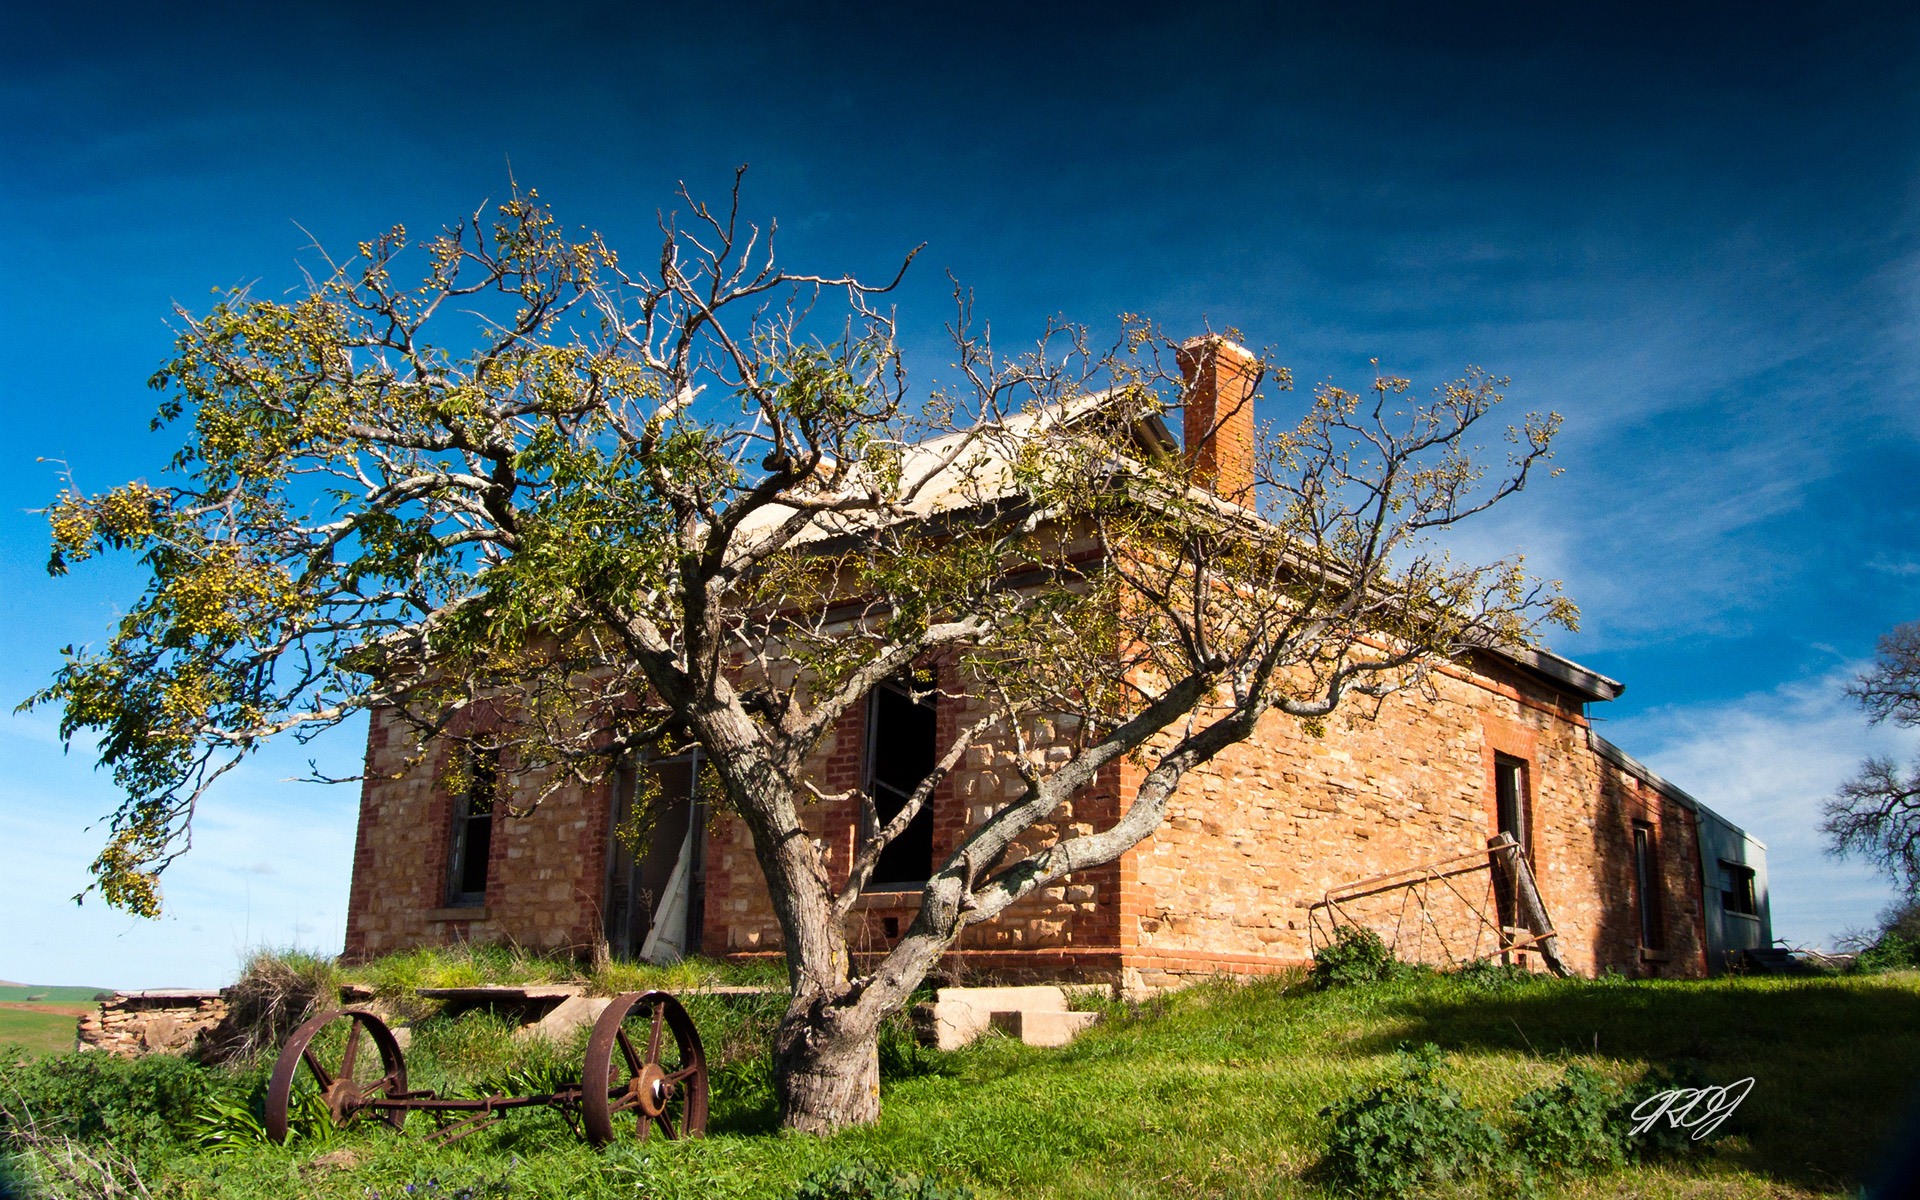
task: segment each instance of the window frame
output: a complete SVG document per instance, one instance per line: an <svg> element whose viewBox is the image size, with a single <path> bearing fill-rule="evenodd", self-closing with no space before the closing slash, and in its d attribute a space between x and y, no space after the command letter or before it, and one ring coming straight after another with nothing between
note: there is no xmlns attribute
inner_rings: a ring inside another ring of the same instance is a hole
<svg viewBox="0 0 1920 1200"><path fill-rule="evenodd" d="M1724 914L1757 921L1760 917L1757 887L1757 871L1747 864L1721 858L1719 865L1722 873L1721 906ZM1731 901L1737 896L1740 900L1737 904Z"/></svg>
<svg viewBox="0 0 1920 1200"><path fill-rule="evenodd" d="M864 893L914 892L923 889L932 876L934 868L934 850L931 841L935 797L929 796L927 802L906 829L881 854L863 888ZM882 696L889 693L928 711L933 723L930 758L937 761L939 747L937 694L932 679L889 680L875 687L868 695L862 766L862 788L873 800L878 818L883 824L891 818L882 806L878 788L883 787L891 794L899 796L900 803L891 810L896 814L911 796L900 794L896 785L876 783L875 775L878 744L880 740L879 717ZM923 826L929 841L928 857L923 874L913 879L886 879L879 876L888 853ZM914 699L915 692L920 692L922 699Z"/></svg>
<svg viewBox="0 0 1920 1200"><path fill-rule="evenodd" d="M450 795L448 856L444 892L446 907L484 907L493 879L491 867L495 820L501 792L501 768L499 747L486 743L476 743L464 748L465 787L456 795ZM485 828L479 860L479 890L469 888L475 838L475 826L484 824ZM475 812L476 799L481 792L488 793L484 812Z"/></svg>
<svg viewBox="0 0 1920 1200"><path fill-rule="evenodd" d="M1496 751L1494 758L1494 833L1511 832L1531 867L1534 861L1532 836L1534 823L1531 802L1531 764L1527 759ZM1502 784L1511 779L1513 790L1513 807L1517 830L1504 829L1506 801Z"/></svg>
<svg viewBox="0 0 1920 1200"><path fill-rule="evenodd" d="M1663 894L1664 887L1659 868L1659 846L1657 829L1650 821L1635 820L1632 824L1631 842L1636 914L1638 920L1637 943L1642 950L1657 952L1664 948Z"/></svg>

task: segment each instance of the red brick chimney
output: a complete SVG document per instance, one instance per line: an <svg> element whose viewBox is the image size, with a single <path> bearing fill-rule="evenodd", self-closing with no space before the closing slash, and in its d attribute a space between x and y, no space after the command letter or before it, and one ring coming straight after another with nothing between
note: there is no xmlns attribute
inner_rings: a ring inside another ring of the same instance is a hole
<svg viewBox="0 0 1920 1200"><path fill-rule="evenodd" d="M1254 445L1255 433L1253 395L1261 374L1258 358L1241 345L1215 334L1187 340L1178 350L1177 360L1185 380L1183 403L1183 440L1194 483L1209 489L1222 498L1247 507L1254 506Z"/></svg>

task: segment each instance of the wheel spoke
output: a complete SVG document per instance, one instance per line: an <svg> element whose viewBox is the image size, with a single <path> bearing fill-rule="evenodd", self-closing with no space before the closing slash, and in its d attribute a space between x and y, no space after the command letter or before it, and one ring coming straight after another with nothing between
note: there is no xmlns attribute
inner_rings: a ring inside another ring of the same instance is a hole
<svg viewBox="0 0 1920 1200"><path fill-rule="evenodd" d="M699 1073L700 1069L699 1065L695 1064L684 1069L665 1076L663 1082L670 1085L677 1084Z"/></svg>
<svg viewBox="0 0 1920 1200"><path fill-rule="evenodd" d="M390 1073L365 1089L364 1095L370 1097L376 1094L391 1094L397 1083L397 1077Z"/></svg>
<svg viewBox="0 0 1920 1200"><path fill-rule="evenodd" d="M630 1110L637 1106L639 1100L631 1094L623 1091L616 1098L610 1097L608 1108L609 1114L622 1112Z"/></svg>
<svg viewBox="0 0 1920 1200"><path fill-rule="evenodd" d="M350 1020L350 1032L341 1063L340 1077L349 1080L353 1078L358 1049L362 1033L362 1024L357 1020Z"/></svg>
<svg viewBox="0 0 1920 1200"><path fill-rule="evenodd" d="M644 1061L639 1056L623 1028L617 1032L617 1040L628 1065L629 1075L636 1075L640 1072Z"/></svg>
<svg viewBox="0 0 1920 1200"><path fill-rule="evenodd" d="M654 1118L658 1122L666 1136L670 1139L676 1138L677 1135L669 1118L664 1111Z"/></svg>
<svg viewBox="0 0 1920 1200"><path fill-rule="evenodd" d="M334 1082L334 1078L322 1064L318 1056L310 1046L302 1049L302 1059L315 1076L322 1092L329 1089Z"/></svg>
<svg viewBox="0 0 1920 1200"><path fill-rule="evenodd" d="M648 1045L646 1062L658 1062L663 1027L664 1009L664 1004L656 1001L653 1007L652 1025Z"/></svg>

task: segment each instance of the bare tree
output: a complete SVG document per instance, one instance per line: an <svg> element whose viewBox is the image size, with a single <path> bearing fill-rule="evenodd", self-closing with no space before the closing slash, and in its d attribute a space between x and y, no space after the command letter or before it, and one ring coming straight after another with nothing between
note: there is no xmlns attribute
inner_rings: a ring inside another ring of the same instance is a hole
<svg viewBox="0 0 1920 1200"><path fill-rule="evenodd" d="M1393 378L1358 394L1323 386L1299 424L1263 440L1255 508L1195 488L1191 464L1139 435L1183 396L1176 346L1136 318L1107 346L1076 325L1052 325L1026 353L1001 355L957 295L952 383L914 400L879 284L783 270L766 231L741 220L737 180L731 205L663 219L660 255L634 271L592 233L569 239L531 194L426 240L413 283L397 282L409 243L398 229L317 273L306 296L287 304L233 293L200 317L182 312L176 357L158 375L164 421L191 422L167 486L137 483L91 497L71 488L51 509L55 570L109 548L139 554L152 579L103 652L76 651L36 702L62 704L65 735L91 728L126 797L94 872L109 903L156 913L159 871L186 846L195 805L218 774L274 734L306 736L371 707L400 711L427 737L461 735L463 712L487 710L486 735L532 785L511 803L522 814L559 788L596 784L625 757L697 742L751 838L781 932L793 995L774 1045L778 1093L790 1127L823 1131L878 1116L877 1031L965 930L1069 874L1112 861L1155 830L1184 775L1276 718L1317 725L1348 701L1418 685L1438 661L1525 642L1539 621L1571 622L1572 607L1509 560L1461 564L1434 550L1432 537L1519 489L1548 451L1552 418L1514 428L1492 479L1471 438L1500 399L1501 382L1475 372L1419 403ZM834 871L804 822L820 791L806 764L847 714L881 684L904 677L969 706L931 774L889 819L863 794L855 860ZM857 969L847 932L875 863L971 747L987 740L1010 753L1009 783L925 884L918 915L888 953ZM1051 824L1066 804L1132 762L1141 782L1103 827ZM1286 373L1262 359L1249 369L1284 388Z"/></svg>
<svg viewBox="0 0 1920 1200"><path fill-rule="evenodd" d="M1887 873L1909 898L1920 897L1920 763L1904 771L1889 757L1872 756L1824 803L1822 828L1829 841L1829 851L1839 856L1858 855ZM1846 691L1863 706L1873 724L1889 721L1904 727L1920 725L1920 621L1896 625L1879 639L1875 661Z"/></svg>

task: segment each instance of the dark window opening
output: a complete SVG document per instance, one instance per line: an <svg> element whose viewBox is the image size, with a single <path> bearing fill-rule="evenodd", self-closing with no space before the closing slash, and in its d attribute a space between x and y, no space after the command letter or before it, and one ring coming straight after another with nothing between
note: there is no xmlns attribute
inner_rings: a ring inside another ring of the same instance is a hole
<svg viewBox="0 0 1920 1200"><path fill-rule="evenodd" d="M1722 904L1724 913L1758 917L1756 882L1756 872L1751 868L1722 859L1719 864L1722 872Z"/></svg>
<svg viewBox="0 0 1920 1200"><path fill-rule="evenodd" d="M704 916L704 865L706 810L700 782L704 756L697 748L684 754L649 759L623 770L617 780L603 924L611 953L626 959L640 955L669 901L669 890L684 849L688 854L685 876L685 929L668 929L666 936L679 938L681 953L697 953Z"/></svg>
<svg viewBox="0 0 1920 1200"><path fill-rule="evenodd" d="M1633 828L1633 847L1636 897L1639 926L1639 944L1645 948L1658 950L1661 945L1661 926L1659 908L1660 877L1656 844L1652 827L1647 823L1635 822Z"/></svg>
<svg viewBox="0 0 1920 1200"><path fill-rule="evenodd" d="M900 813L922 782L932 773L937 757L936 714L932 695L924 692L920 700L898 685L886 685L875 690L870 698L867 746L868 784L882 827ZM897 838L883 850L868 881L868 888L898 890L921 886L930 877L933 859L933 805L930 799Z"/></svg>
<svg viewBox="0 0 1920 1200"><path fill-rule="evenodd" d="M477 746L466 752L461 790L454 798L448 884L448 904L456 906L477 906L485 903L489 869L494 812L499 789L499 751L495 747Z"/></svg>
<svg viewBox="0 0 1920 1200"><path fill-rule="evenodd" d="M1524 760L1497 753L1494 766L1496 833L1511 836L1531 866L1527 776L1527 764ZM1494 872L1495 896L1499 921L1504 928L1516 928L1519 923L1514 883L1505 870Z"/></svg>
<svg viewBox="0 0 1920 1200"><path fill-rule="evenodd" d="M1528 810L1527 766L1526 761L1504 755L1496 755L1495 768L1496 808L1497 832L1508 834L1530 858L1530 814Z"/></svg>

